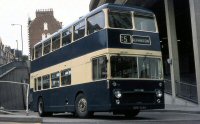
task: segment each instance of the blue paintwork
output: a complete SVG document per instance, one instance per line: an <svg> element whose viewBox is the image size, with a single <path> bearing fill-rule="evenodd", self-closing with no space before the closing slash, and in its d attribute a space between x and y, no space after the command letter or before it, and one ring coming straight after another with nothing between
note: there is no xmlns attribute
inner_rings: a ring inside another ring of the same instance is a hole
<svg viewBox="0 0 200 124"><path fill-rule="evenodd" d="M132 49L147 50L160 51L160 43L158 33L144 32L128 30L114 29L105 29L98 32L92 34L74 42L59 49L38 59L32 61L31 64L31 73L60 63L63 62L82 56L92 52L107 48L119 48L124 49L122 48L128 49ZM151 39L151 45L128 44L124 44L120 43L120 34L127 34L136 35L149 36Z"/></svg>
<svg viewBox="0 0 200 124"><path fill-rule="evenodd" d="M102 81L94 82L83 84L66 87L64 87L56 89L50 89L50 90L34 92L33 99L33 104L32 109L37 112L37 106L38 98L41 97L43 98L45 106L45 108L44 108L46 112L63 112L67 111L69 112L73 112L75 111L75 107L74 105L76 96L80 92L84 93L88 101L88 110L91 111L101 112L106 111L115 111L121 109L125 110L132 109L134 108L132 107L139 107L147 109L163 108L164 106L164 95L161 99L161 103L160 104L156 103L155 90L156 89L160 89L164 92L164 84L161 88L158 83L162 82L163 83L162 81L156 81L134 80L110 80L109 83L109 90L107 87L107 82L108 81L104 80ZM134 94L133 90L138 89L144 89L143 93L147 93L152 92L154 95L151 97L149 97L150 102L148 103L143 103L139 101L136 101L140 103L127 103L123 102L123 95L122 93L122 98L120 100L122 101L120 105L117 105L115 102L116 98L114 97L113 92L114 89L120 89L123 93L127 92L131 92L131 94ZM117 86L116 87L112 86L112 82L116 82ZM66 104L67 102L68 100L68 104Z"/></svg>
<svg viewBox="0 0 200 124"><path fill-rule="evenodd" d="M133 49L138 50L136 49L143 50L147 50L160 51L160 44L159 35L158 33L154 33L138 31L128 30L112 29L108 29L108 48L118 48ZM120 43L120 34L138 35L141 36L149 36L151 40L151 45L134 44L124 44Z"/></svg>
<svg viewBox="0 0 200 124"><path fill-rule="evenodd" d="M160 89L164 92L164 87L159 87L158 84L163 81L144 80L109 80L109 84L106 79L101 81L94 82L90 82L83 84L75 85L52 89L41 91L33 92L32 110L37 111L38 100L41 96L44 102L44 112L75 112L75 100L78 93L84 93L88 101L88 110L97 112L98 111L117 111L121 110L124 111L132 109L154 109L158 108L159 109L164 108L164 95L161 99L161 104L156 103L155 93L155 89ZM31 73L35 72L40 70L60 63L66 61L82 56L95 51L107 48L130 49L147 50L160 51L159 37L157 33L147 32L143 32L130 30L108 29L104 29L100 31L95 33L94 33L74 42L63 47L49 54L42 57L31 62ZM149 36L151 39L151 45L125 44L120 44L120 34L140 35L145 36ZM88 17L100 11L105 8L121 10L128 11L133 11L153 14L150 11L137 8L126 7L117 5L106 4L95 10L83 18ZM144 96L151 91L151 94L146 101L134 101L133 95L137 94L137 92L132 92L136 89L143 89L144 92L139 93ZM121 105L116 105L116 99L113 94L113 89L121 89L122 93ZM131 100L127 102L122 96L126 97L126 92L129 92L129 95L132 95ZM118 84L115 88L112 84L113 81L114 81ZM64 27L61 31L66 29ZM78 22L72 23L74 24Z"/></svg>

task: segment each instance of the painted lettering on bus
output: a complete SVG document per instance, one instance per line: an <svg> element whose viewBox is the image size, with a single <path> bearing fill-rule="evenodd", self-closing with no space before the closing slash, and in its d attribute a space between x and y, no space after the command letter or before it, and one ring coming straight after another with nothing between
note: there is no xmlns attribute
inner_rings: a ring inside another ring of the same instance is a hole
<svg viewBox="0 0 200 124"><path fill-rule="evenodd" d="M142 36L136 35L124 34L120 34L120 42L123 44L134 44L147 45L151 45L151 40L149 36Z"/></svg>

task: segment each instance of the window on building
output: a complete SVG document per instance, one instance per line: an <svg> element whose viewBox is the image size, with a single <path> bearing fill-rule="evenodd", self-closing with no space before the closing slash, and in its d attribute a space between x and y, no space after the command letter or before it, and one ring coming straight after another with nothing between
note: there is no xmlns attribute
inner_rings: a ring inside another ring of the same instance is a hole
<svg viewBox="0 0 200 124"><path fill-rule="evenodd" d="M74 26L74 41L81 38L85 36L85 21L83 20L81 21Z"/></svg>
<svg viewBox="0 0 200 124"><path fill-rule="evenodd" d="M103 57L99 57L92 60L92 66L93 68L92 67L93 71L93 80L98 80L107 78L107 60L106 56L101 56Z"/></svg>
<svg viewBox="0 0 200 124"><path fill-rule="evenodd" d="M51 34L49 33L47 33L47 38L51 36Z"/></svg>
<svg viewBox="0 0 200 124"><path fill-rule="evenodd" d="M50 39L46 41L45 40L43 47L44 45L43 51L44 56L45 55L49 53L51 48L51 39Z"/></svg>
<svg viewBox="0 0 200 124"><path fill-rule="evenodd" d="M61 86L60 85L60 73L58 72L51 74L51 81L52 85L51 86L52 88L57 87Z"/></svg>
<svg viewBox="0 0 200 124"><path fill-rule="evenodd" d="M42 89L42 82L41 77L38 77L37 80L37 89L40 90Z"/></svg>
<svg viewBox="0 0 200 124"><path fill-rule="evenodd" d="M50 76L48 75L46 75L42 77L42 79L43 89L47 89L50 88Z"/></svg>
<svg viewBox="0 0 200 124"><path fill-rule="evenodd" d="M61 82L62 86L66 85L70 85L71 83L71 69L68 69L61 71Z"/></svg>
<svg viewBox="0 0 200 124"><path fill-rule="evenodd" d="M62 46L66 45L67 44L71 43L71 39L72 33L71 29L67 29L63 31L62 34Z"/></svg>
<svg viewBox="0 0 200 124"><path fill-rule="evenodd" d="M90 33L96 32L104 28L105 26L105 16L103 12L99 12L101 13L98 13L92 16L87 19L87 34L92 34Z"/></svg>
<svg viewBox="0 0 200 124"><path fill-rule="evenodd" d="M35 58L38 58L42 56L42 44L40 44L36 46L35 49Z"/></svg>
<svg viewBox="0 0 200 124"><path fill-rule="evenodd" d="M46 21L43 25L44 27L44 31L47 30L48 30L48 23Z"/></svg>
<svg viewBox="0 0 200 124"><path fill-rule="evenodd" d="M42 40L43 40L47 37L46 36L43 32L42 36Z"/></svg>
<svg viewBox="0 0 200 124"><path fill-rule="evenodd" d="M52 38L52 51L54 51L59 48L60 48L60 34L57 35Z"/></svg>

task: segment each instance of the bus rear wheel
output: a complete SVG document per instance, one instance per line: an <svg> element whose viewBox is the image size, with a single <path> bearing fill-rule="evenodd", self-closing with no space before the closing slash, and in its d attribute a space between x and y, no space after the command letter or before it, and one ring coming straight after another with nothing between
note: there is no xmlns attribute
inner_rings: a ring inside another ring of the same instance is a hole
<svg viewBox="0 0 200 124"><path fill-rule="evenodd" d="M40 117L50 116L54 113L48 112L49 113L45 112L44 111L44 103L42 98L39 98L38 103L38 113Z"/></svg>
<svg viewBox="0 0 200 124"><path fill-rule="evenodd" d="M88 112L88 103L86 97L85 98L84 94L80 93L82 94L79 94L76 98L75 103L75 107L76 115L81 118L86 118L91 116L91 112Z"/></svg>

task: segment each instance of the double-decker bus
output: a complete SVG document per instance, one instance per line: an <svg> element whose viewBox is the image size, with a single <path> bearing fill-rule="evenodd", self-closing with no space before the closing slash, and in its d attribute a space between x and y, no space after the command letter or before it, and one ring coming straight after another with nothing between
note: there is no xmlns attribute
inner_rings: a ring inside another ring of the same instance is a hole
<svg viewBox="0 0 200 124"><path fill-rule="evenodd" d="M144 9L110 4L105 4L92 11L87 15L81 18L77 21L53 34L48 38L38 43L34 46L31 64L30 86L33 91L33 96L32 109L38 112L40 116L50 115L54 113L70 112L82 118L90 116L95 112L112 112L115 114L122 114L128 117L135 117L141 110L148 109L160 109L164 108L164 90L163 79L162 60L159 36L155 15L150 11Z"/></svg>

